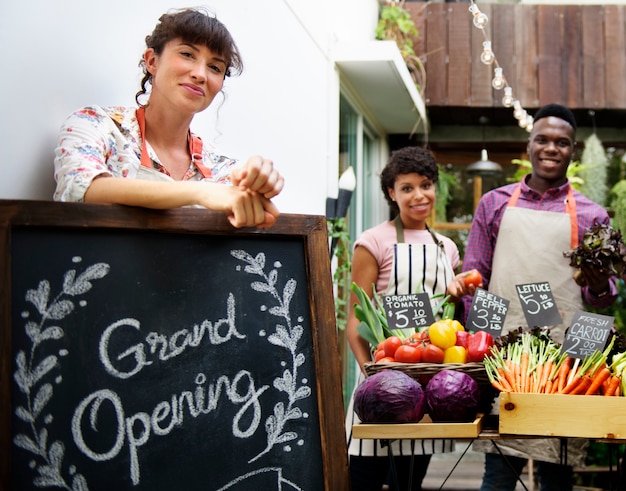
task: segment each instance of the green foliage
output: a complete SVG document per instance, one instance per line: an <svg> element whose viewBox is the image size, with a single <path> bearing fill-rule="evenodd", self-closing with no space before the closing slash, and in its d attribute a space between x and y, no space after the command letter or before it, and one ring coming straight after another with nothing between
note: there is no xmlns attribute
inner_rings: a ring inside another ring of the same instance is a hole
<svg viewBox="0 0 626 491"><path fill-rule="evenodd" d="M351 244L350 235L347 228L347 223L345 217L332 219L327 221L328 233L329 237L337 241L334 256L337 260L337 264L333 276L333 281L335 289L335 308L337 327L341 330L345 330L348 318L348 305L350 292L351 266Z"/></svg>
<svg viewBox="0 0 626 491"><path fill-rule="evenodd" d="M609 197L609 207L613 212L612 224L614 228L620 231L623 237L626 237L626 179L622 179L612 187Z"/></svg>
<svg viewBox="0 0 626 491"><path fill-rule="evenodd" d="M581 158L582 166L580 176L583 181L581 188L581 192L590 199L599 204L604 205L606 201L608 191L607 180L607 176L608 158L601 142L594 132L585 141L585 147Z"/></svg>
<svg viewBox="0 0 626 491"><path fill-rule="evenodd" d="M581 192L581 188L583 181L579 174L584 170L585 166L577 161L572 161L568 167L566 174L573 188ZM524 176L532 172L532 165L530 161L522 159L513 159L511 162L519 167L511 178L506 179L510 182L518 182L522 180Z"/></svg>
<svg viewBox="0 0 626 491"><path fill-rule="evenodd" d="M408 68L412 78L418 90L423 94L425 88L426 78L426 72L421 58L415 53L414 46L414 39L418 36L419 32L410 14L403 6L404 2L386 2L381 6L378 24L375 30L376 39L381 40L391 40L395 41Z"/></svg>
<svg viewBox="0 0 626 491"><path fill-rule="evenodd" d="M439 178L436 184L436 195L437 197L435 207L436 218L437 222L446 222L447 220L446 210L452 194L455 188L460 188L460 185L455 174L446 171L444 167L438 164L439 169L438 174Z"/></svg>
<svg viewBox="0 0 626 491"><path fill-rule="evenodd" d="M411 55L415 55L412 37L417 37L418 31L409 13L400 5L396 3L384 4L381 8L379 21L375 31L377 40L396 40L399 48L403 56Z"/></svg>

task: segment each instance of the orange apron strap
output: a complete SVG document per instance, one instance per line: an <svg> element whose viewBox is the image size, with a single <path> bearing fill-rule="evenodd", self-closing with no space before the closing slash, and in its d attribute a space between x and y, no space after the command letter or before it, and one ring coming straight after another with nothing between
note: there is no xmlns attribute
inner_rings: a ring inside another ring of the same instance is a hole
<svg viewBox="0 0 626 491"><path fill-rule="evenodd" d="M578 225L576 211L576 204L573 196L573 192L570 185L565 201L565 211L570 215L570 243L573 250L578 244ZM515 206L521 193L521 185L518 185L514 190L508 202L508 206Z"/></svg>
<svg viewBox="0 0 626 491"><path fill-rule="evenodd" d="M189 150L192 161L198 169L204 178L212 178L212 171L203 164L203 143L199 136L194 135L189 132ZM142 144L141 157L140 162L143 167L153 168L152 162L148 154L145 136L145 108L142 106L136 110L136 117L139 125Z"/></svg>
<svg viewBox="0 0 626 491"><path fill-rule="evenodd" d="M565 207L566 211L570 216L570 221L571 225L570 230L571 235L570 240L572 249L576 248L578 244L578 226L576 210L576 203L573 197L573 192L570 186L565 202Z"/></svg>

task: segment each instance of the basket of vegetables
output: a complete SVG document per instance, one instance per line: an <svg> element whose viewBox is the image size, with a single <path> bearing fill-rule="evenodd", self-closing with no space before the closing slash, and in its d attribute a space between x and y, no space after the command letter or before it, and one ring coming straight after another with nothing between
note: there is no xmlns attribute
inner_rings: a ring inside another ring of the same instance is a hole
<svg viewBox="0 0 626 491"><path fill-rule="evenodd" d="M443 313L441 319L422 329L390 329L382 301L376 293L372 299L355 283L351 287L359 302L355 307L355 315L361 321L357 329L360 335L369 342L372 348L372 362L365 364L365 371L369 376L390 369L404 372L425 387L433 377L442 371L456 371L470 376L478 385L480 394L479 411L488 412L497 393L489 380L483 361L494 342L490 334L484 331L473 333L467 332L459 321L453 320L454 306L447 297L443 297L434 311Z"/></svg>

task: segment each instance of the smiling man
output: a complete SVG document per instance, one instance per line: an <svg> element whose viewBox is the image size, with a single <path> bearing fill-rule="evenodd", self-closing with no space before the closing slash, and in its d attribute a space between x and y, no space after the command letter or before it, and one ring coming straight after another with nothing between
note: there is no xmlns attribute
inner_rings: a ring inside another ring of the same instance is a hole
<svg viewBox="0 0 626 491"><path fill-rule="evenodd" d="M610 224L607 211L571 187L566 174L575 146L576 121L571 111L563 105L551 104L543 107L536 113L527 148L533 171L519 183L509 184L486 193L479 202L472 224L463 263L463 271L475 269L482 273L484 289L511 300L502 335L527 324L515 288L516 284L548 282L563 320L561 324L549 327L552 338L562 344L565 331L576 311L585 310L585 303L600 308L608 306L616 299L616 279L603 272L587 268L582 271L587 285L581 288L573 279L574 269L563 253L575 247L583 238L585 232L595 223ZM584 462L584 441L569 441L567 457L569 466L560 465L560 443L558 439L543 440L506 440L497 445L508 457L509 463L498 453L487 453L481 491L513 491L517 478L528 458L538 461L538 472L541 482L541 490L572 490L572 466ZM490 442L479 442L474 449L487 452L498 452ZM464 297L464 310L467 315L473 297ZM518 473L511 472L510 463Z"/></svg>

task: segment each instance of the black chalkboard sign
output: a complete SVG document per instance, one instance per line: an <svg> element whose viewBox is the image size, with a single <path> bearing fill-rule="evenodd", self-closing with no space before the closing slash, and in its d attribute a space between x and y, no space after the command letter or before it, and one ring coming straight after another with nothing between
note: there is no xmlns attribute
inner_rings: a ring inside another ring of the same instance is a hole
<svg viewBox="0 0 626 491"><path fill-rule="evenodd" d="M221 213L188 209L157 211L110 205L67 204L46 202L0 201L1 295L0 356L2 383L0 450L3 454L0 487L7 490L66 489L74 491L147 490L343 490L349 488L339 361L325 219L319 216L283 215L271 230L233 229Z"/></svg>
<svg viewBox="0 0 626 491"><path fill-rule="evenodd" d="M502 336L502 329L508 309L510 301L481 288L477 288L472 303L465 326L465 331L476 332L483 330L486 331L495 338Z"/></svg>
<svg viewBox="0 0 626 491"><path fill-rule="evenodd" d="M383 296L383 305L388 323L389 329L418 329L430 325L435 322L430 302L430 297L425 293L415 293L417 294L395 295L387 295Z"/></svg>
<svg viewBox="0 0 626 491"><path fill-rule="evenodd" d="M570 327L567 329L561 351L567 352L570 357L575 358L582 359L596 351L602 351L606 348L613 326L614 318L610 316L580 311L576 311L573 317Z"/></svg>
<svg viewBox="0 0 626 491"><path fill-rule="evenodd" d="M550 326L562 323L562 318L555 301L549 283L547 282L532 283L516 285L516 289L528 326L532 328L536 326Z"/></svg>

